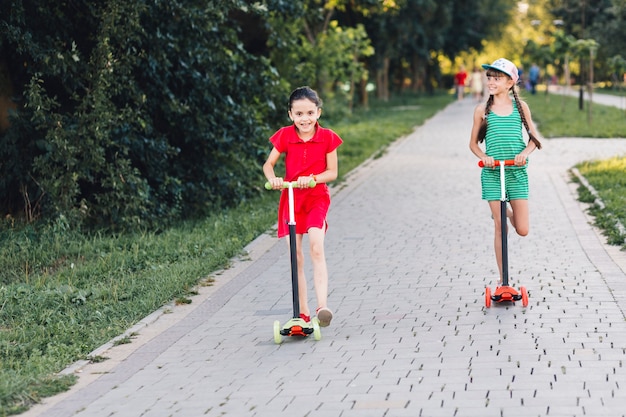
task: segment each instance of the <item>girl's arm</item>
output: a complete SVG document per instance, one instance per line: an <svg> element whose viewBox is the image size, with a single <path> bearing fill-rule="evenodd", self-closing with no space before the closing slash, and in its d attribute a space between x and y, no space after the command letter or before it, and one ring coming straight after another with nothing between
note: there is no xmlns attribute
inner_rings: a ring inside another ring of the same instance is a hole
<svg viewBox="0 0 626 417"><path fill-rule="evenodd" d="M529 141L526 147L520 154L516 155L515 160L516 165L522 165L526 163L528 157L537 147L533 141ZM528 123L530 132L537 138L539 138L539 135L533 122L531 114L529 107L525 101L521 101L522 108L525 117Z"/></svg>
<svg viewBox="0 0 626 417"><path fill-rule="evenodd" d="M473 124L469 146L471 151L480 159L486 167L493 167L495 163L494 159L486 155L486 154L482 149L479 143L478 135L484 116L485 108L484 103L476 107L474 112L473 119Z"/></svg>
<svg viewBox="0 0 626 417"><path fill-rule="evenodd" d="M280 152L274 147L271 151L266 161L263 166L263 171L269 183L272 185L273 189L280 189L282 186L283 178L275 176L274 168L280 157Z"/></svg>
<svg viewBox="0 0 626 417"><path fill-rule="evenodd" d="M325 183L333 181L337 178L338 174L338 162L337 149L336 149L326 154L326 169L324 172L317 176L317 181L320 182Z"/></svg>

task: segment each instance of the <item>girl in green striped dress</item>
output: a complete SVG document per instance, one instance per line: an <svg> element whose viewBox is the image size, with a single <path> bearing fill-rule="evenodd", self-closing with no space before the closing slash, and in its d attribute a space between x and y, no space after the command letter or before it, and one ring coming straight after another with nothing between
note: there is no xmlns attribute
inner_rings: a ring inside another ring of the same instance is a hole
<svg viewBox="0 0 626 417"><path fill-rule="evenodd" d="M527 164L529 155L536 149L540 149L539 136L533 123L528 105L520 99L516 90L516 85L519 78L517 67L509 60L501 58L490 64L481 65L486 71L489 97L486 103L479 104L474 112L470 143L470 149L483 163L485 167L481 172L482 198L488 202L494 222L494 245L501 283L502 277L502 248L500 210L500 170L495 168L495 160L515 160L515 165L505 170L506 195L511 207L507 208L507 216L518 235L525 236L529 233L528 185ZM529 142L525 142L522 131L522 125L528 134Z"/></svg>

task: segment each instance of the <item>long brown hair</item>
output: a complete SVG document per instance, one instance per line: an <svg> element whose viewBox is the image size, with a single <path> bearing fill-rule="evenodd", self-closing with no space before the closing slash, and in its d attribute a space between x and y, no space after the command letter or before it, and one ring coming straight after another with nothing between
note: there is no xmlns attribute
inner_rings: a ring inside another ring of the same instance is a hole
<svg viewBox="0 0 626 417"><path fill-rule="evenodd" d="M522 107L521 102L514 84L511 88L513 94L515 103L522 122L528 134L530 140L535 143L537 149L541 149L542 146L540 142L531 132ZM478 139L481 144L486 136L488 126L487 125L487 116L489 113L494 100L492 95L490 95L486 103L485 108L485 115L482 121L478 134Z"/></svg>

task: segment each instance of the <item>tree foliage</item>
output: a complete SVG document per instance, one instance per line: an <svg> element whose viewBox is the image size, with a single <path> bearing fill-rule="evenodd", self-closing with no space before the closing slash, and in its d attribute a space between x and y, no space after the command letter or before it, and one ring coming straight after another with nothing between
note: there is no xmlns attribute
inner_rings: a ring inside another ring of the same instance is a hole
<svg viewBox="0 0 626 417"><path fill-rule="evenodd" d="M624 1L620 0L585 1L571 0L539 0L527 3L504 0L302 0L212 0L136 0L69 0L61 2L38 0L8 0L0 4L0 117L13 108L9 129L4 118L0 118L0 188L2 213L32 221L40 218L73 226L117 228L160 227L175 219L197 216L256 195L261 174L259 166L267 154L267 136L286 120L286 98L290 90L301 85L313 85L328 103L340 101L348 113L356 99L366 104L368 84L375 84L378 97L387 98L392 91L431 89L442 85L440 61L480 52L490 40L502 39L498 53L519 61L538 58L547 62L550 54L566 55L552 47L555 34L539 40L552 19L562 19L563 36L581 38L582 30L601 45L599 56L618 56L623 45ZM528 5L528 16L507 26L522 4ZM542 22L541 28L529 23L529 19ZM518 38L531 40L520 47Z"/></svg>
<svg viewBox="0 0 626 417"><path fill-rule="evenodd" d="M397 7L389 10L382 15L367 15L365 24L377 54L370 59L370 72L376 75L377 91L380 98L386 98L390 89L400 91L407 87L406 80L411 80L410 88L417 90L421 88L432 89L436 85L441 85L439 78L439 57L444 56L453 60L458 54L472 50L481 50L484 41L495 37L507 23L513 6L510 1L502 0L458 1L448 0L405 0L397 3Z"/></svg>
<svg viewBox="0 0 626 417"><path fill-rule="evenodd" d="M32 219L39 214L75 225L84 224L120 228L161 224L173 218L197 214L245 199L255 191L249 185L263 159L269 126L276 121L277 101L286 96L268 59L248 53L239 37L241 29L229 16L236 11L258 16L268 12L261 5L257 10L243 1L135 1L111 0L104 2L75 1L59 2L13 0L2 4L0 12L3 36L1 46L19 110L12 116L11 127L0 138L1 159L0 180L3 212L17 214L22 210Z"/></svg>
<svg viewBox="0 0 626 417"><path fill-rule="evenodd" d="M622 0L599 0L595 1L565 0L547 0L547 8L566 35L574 38L578 46L584 41L588 43L593 41L598 47L598 58L594 64L600 68L599 72L609 78L614 74L610 64L610 58L621 54L626 46L626 35L623 29L626 24L626 2ZM579 55L580 60L585 54L589 56L588 52L578 51L582 48L574 47L571 52ZM581 66L579 72L584 71Z"/></svg>

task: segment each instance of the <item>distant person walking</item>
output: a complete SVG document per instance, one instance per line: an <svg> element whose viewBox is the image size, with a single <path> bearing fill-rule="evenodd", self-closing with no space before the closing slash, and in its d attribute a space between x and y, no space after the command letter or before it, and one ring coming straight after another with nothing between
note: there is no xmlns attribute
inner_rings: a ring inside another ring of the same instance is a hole
<svg viewBox="0 0 626 417"><path fill-rule="evenodd" d="M481 172L482 199L488 201L495 227L494 247L500 275L499 285L502 281L502 245L500 207L501 192L500 187L500 169L494 169L496 160L515 160L515 166L508 168L505 173L506 183L506 195L510 205L507 211L507 216L519 236L526 236L529 232L529 218L528 201L529 189L527 167L528 156L536 149L542 148L537 133L531 118L531 113L526 102L520 100L516 88L519 77L517 68L511 61L503 58L494 61L491 65L485 64L489 97L486 103L477 105L474 112L470 143L470 149L483 163L485 167ZM528 144L525 143L522 132L522 125L530 137ZM485 151L480 145L485 141Z"/></svg>
<svg viewBox="0 0 626 417"><path fill-rule="evenodd" d="M461 65L458 72L455 74L454 81L458 101L464 99L464 91L466 83L467 75L464 65Z"/></svg>
<svg viewBox="0 0 626 417"><path fill-rule="evenodd" d="M536 63L533 63L530 69L529 70L529 78L530 88L531 94L536 94L536 87L539 81L540 75L540 69Z"/></svg>
<svg viewBox="0 0 626 417"><path fill-rule="evenodd" d="M484 76L483 72L478 67L474 67L472 73L470 77L470 89L474 98L475 102L481 102L484 92L484 84L483 80Z"/></svg>

